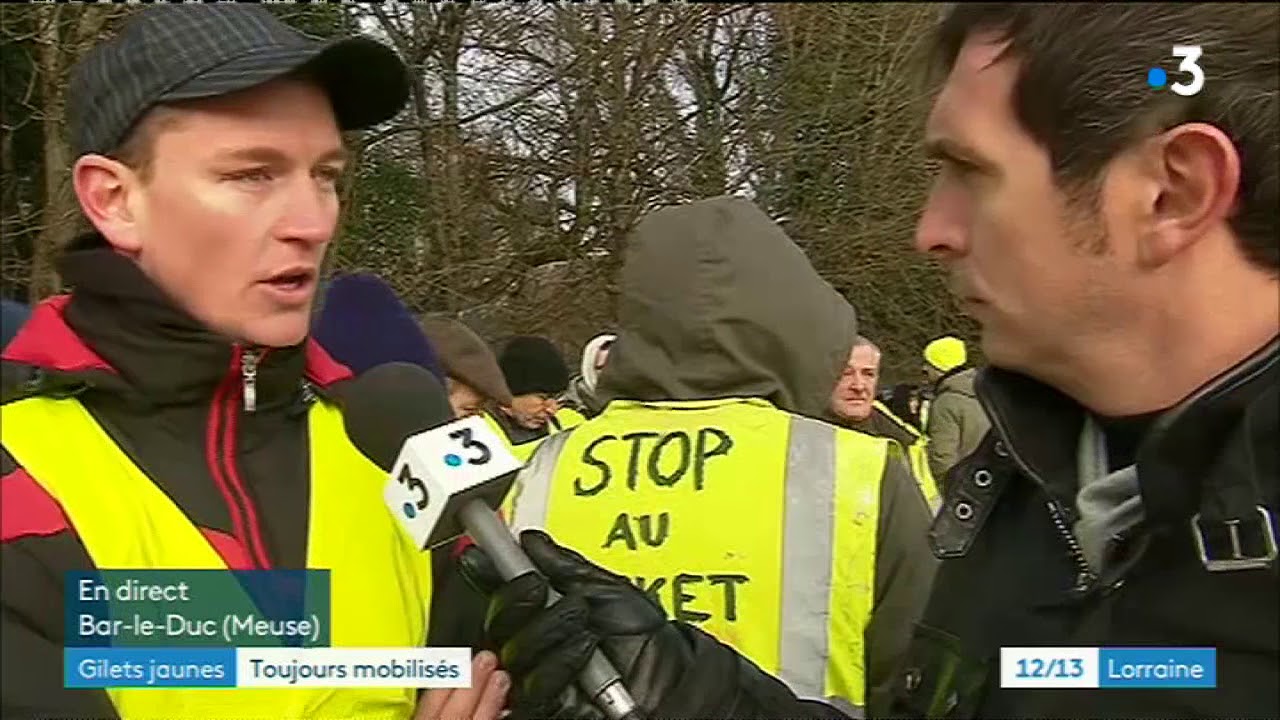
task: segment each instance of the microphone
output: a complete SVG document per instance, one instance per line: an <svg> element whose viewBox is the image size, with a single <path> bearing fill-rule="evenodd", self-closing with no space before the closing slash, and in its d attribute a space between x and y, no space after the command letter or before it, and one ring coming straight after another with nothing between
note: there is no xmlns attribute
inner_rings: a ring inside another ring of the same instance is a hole
<svg viewBox="0 0 1280 720"><path fill-rule="evenodd" d="M486 552L506 581L537 570L497 513L522 464L480 416L454 421L444 388L427 370L408 363L388 363L368 370L354 381L344 405L344 422L349 439L368 459L391 474L383 493L389 509L421 548L432 549L467 534ZM639 708L606 656L598 648L579 675L579 686L610 720L639 720ZM548 606L562 596L549 586Z"/></svg>

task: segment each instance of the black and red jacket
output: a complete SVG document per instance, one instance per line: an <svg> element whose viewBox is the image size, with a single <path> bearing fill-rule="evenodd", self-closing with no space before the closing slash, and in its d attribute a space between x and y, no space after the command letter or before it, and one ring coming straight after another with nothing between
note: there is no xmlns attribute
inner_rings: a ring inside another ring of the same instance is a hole
<svg viewBox="0 0 1280 720"><path fill-rule="evenodd" d="M339 397L353 374L310 340L296 347L259 350L242 347L214 334L178 308L130 260L90 240L62 257L59 270L74 292L43 302L4 352L4 402L37 395L78 397L116 443L185 512L231 569L302 568L306 565L309 481L307 410L317 396ZM116 717L105 691L63 689L62 658L64 573L93 568L90 558L57 502L6 452L0 453L0 507L3 511L0 599L4 717Z"/></svg>

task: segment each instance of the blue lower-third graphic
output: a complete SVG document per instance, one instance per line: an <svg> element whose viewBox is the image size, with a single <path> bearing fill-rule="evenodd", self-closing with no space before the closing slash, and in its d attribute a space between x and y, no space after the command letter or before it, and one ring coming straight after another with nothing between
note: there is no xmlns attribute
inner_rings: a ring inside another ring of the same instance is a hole
<svg viewBox="0 0 1280 720"><path fill-rule="evenodd" d="M237 657L235 648L73 648L64 648L64 686L70 688L149 687L185 688L232 687L236 686Z"/></svg>

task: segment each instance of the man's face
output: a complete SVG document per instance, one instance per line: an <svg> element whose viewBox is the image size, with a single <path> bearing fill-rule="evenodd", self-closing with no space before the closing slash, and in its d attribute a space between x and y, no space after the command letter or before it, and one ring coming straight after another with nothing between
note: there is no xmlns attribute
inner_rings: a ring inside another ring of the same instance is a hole
<svg viewBox="0 0 1280 720"><path fill-rule="evenodd" d="M464 418L480 414L483 409L484 401L481 395L472 387L453 378L448 378L449 402L457 418Z"/></svg>
<svg viewBox="0 0 1280 720"><path fill-rule="evenodd" d="M329 101L321 88L289 79L175 109L176 117L153 138L151 176L130 195L136 258L145 272L191 314L213 330L248 344L277 347L298 344L307 334L320 264L338 223L339 199L336 188L344 163L342 140Z"/></svg>
<svg viewBox="0 0 1280 720"><path fill-rule="evenodd" d="M927 384L931 385L937 382L943 374L940 370L927 363L922 366L922 375L926 383Z"/></svg>
<svg viewBox="0 0 1280 720"><path fill-rule="evenodd" d="M595 370L602 370L606 364L611 349L611 345L605 345L597 351L594 362Z"/></svg>
<svg viewBox="0 0 1280 720"><path fill-rule="evenodd" d="M839 416L848 420L859 421L865 420L871 415L877 387L880 359L879 351L869 346L859 345L852 350L847 364L838 380L831 399L833 411Z"/></svg>
<svg viewBox="0 0 1280 720"><path fill-rule="evenodd" d="M510 411L512 416L520 426L530 429L538 429L544 427L558 409L558 405L554 398L543 394L526 394L514 396Z"/></svg>
<svg viewBox="0 0 1280 720"><path fill-rule="evenodd" d="M915 247L936 257L949 269L951 287L965 312L980 322L983 350L993 365L1022 370L1051 368L1118 324L1118 315L1125 312L1127 278L1113 252L1100 251L1109 243L1107 218L1114 183L1103 182L1099 202L1101 215L1068 203L1068 196L1053 183L1049 154L1017 123L1012 102L1017 59L993 62L1001 47L983 38L971 38L962 49L927 121L926 146L942 165L918 224Z"/></svg>

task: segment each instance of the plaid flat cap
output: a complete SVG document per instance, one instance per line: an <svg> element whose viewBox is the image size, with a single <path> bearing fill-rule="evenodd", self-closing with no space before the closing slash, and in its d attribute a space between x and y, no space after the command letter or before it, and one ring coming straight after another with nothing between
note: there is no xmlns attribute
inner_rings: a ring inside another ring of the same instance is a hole
<svg viewBox="0 0 1280 720"><path fill-rule="evenodd" d="M392 49L369 38L349 37L326 43L315 41L290 28L263 7L241 3L209 4L155 5L138 10L115 39L92 49L73 69L69 91L68 110L74 156L115 151L145 112L160 103L220 96L255 86L304 68L327 90L341 130L361 129L389 119L403 108L410 94L407 68Z"/></svg>

